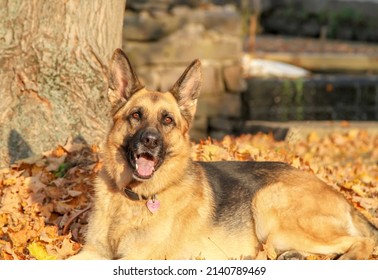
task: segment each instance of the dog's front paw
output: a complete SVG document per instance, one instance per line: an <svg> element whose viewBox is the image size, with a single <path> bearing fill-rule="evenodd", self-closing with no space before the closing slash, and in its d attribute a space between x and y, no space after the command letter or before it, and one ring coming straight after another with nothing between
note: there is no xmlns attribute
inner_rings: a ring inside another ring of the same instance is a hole
<svg viewBox="0 0 378 280"><path fill-rule="evenodd" d="M279 255L278 260L304 260L305 258L305 256L299 252L294 250L290 251L287 251Z"/></svg>

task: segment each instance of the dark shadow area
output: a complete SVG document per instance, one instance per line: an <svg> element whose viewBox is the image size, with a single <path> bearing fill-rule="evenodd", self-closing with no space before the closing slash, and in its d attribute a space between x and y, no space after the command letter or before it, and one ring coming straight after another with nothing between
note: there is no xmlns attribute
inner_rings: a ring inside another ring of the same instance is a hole
<svg viewBox="0 0 378 280"><path fill-rule="evenodd" d="M85 139L82 135L79 135L75 136L72 142L78 144L82 144L86 146L89 146L88 142Z"/></svg>
<svg viewBox="0 0 378 280"><path fill-rule="evenodd" d="M34 155L34 154L31 148L27 142L23 138L21 134L16 130L12 129L9 135L8 140L8 153L10 161L10 163L14 163L18 160L30 157Z"/></svg>
<svg viewBox="0 0 378 280"><path fill-rule="evenodd" d="M279 126L275 126L274 124L264 123L266 124L250 123L246 122L240 129L240 130L236 132L237 137L238 136L242 134L257 134L259 133L272 134L275 140L278 141L284 141L289 131L289 127Z"/></svg>

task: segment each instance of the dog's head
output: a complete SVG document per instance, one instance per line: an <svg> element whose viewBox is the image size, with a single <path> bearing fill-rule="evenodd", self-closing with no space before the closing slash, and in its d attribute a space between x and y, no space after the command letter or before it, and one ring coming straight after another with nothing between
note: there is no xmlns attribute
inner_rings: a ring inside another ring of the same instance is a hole
<svg viewBox="0 0 378 280"><path fill-rule="evenodd" d="M161 92L146 89L139 80L123 50L117 49L113 55L109 70L109 89L108 96L112 106L112 112L113 124L108 136L104 149L104 163L106 169L119 189L131 184L138 185L148 180L150 186L155 185L163 185L169 178L175 178L175 173L179 175L179 171L187 162L190 156L190 144L188 132L194 117L201 84L201 69L200 60L194 60L168 92Z"/></svg>

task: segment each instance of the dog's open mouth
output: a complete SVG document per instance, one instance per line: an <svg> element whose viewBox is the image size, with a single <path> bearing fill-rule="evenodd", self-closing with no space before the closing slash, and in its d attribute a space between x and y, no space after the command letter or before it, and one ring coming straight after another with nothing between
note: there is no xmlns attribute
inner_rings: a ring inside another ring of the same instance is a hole
<svg viewBox="0 0 378 280"><path fill-rule="evenodd" d="M143 153L135 155L135 170L134 175L137 179L141 179L143 180L151 178L154 172L157 165L158 160L155 157L148 153Z"/></svg>

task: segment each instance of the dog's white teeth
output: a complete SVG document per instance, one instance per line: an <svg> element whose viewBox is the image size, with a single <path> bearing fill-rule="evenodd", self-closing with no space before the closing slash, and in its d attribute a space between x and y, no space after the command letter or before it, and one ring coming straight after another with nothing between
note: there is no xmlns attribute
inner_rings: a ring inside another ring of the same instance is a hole
<svg viewBox="0 0 378 280"><path fill-rule="evenodd" d="M138 169L138 164L136 164L136 169Z"/></svg>

